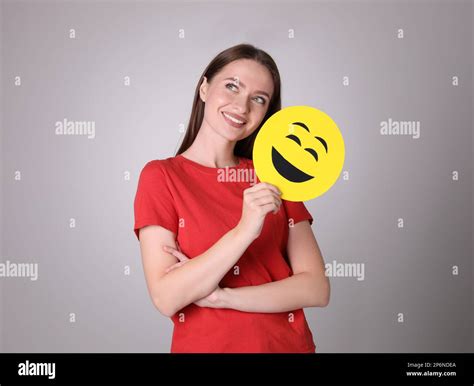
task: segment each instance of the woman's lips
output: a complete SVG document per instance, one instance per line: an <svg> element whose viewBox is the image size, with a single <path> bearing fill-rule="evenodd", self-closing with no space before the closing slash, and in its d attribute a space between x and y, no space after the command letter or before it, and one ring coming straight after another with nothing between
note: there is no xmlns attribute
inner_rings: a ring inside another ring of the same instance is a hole
<svg viewBox="0 0 474 386"><path fill-rule="evenodd" d="M234 127L239 128L243 127L246 123L247 122L241 119L235 118L241 121L243 121L243 123L239 123L234 121L230 118L228 116L233 116L230 114L225 112L222 112L222 114L224 118L228 124ZM227 116L225 115L229 115ZM231 117L233 118L235 117Z"/></svg>

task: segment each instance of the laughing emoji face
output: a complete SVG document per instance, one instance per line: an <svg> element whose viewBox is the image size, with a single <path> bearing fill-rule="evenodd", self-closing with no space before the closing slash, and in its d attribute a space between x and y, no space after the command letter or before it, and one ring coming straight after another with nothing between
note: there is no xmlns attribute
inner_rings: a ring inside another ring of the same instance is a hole
<svg viewBox="0 0 474 386"><path fill-rule="evenodd" d="M261 128L255 140L253 151L253 159L255 171L260 181L268 182L278 187L282 193L281 198L290 201L305 201L324 194L336 181L340 174L344 163L345 151L344 140L335 122L325 113L312 107L306 106L292 106L283 109L272 115Z"/></svg>

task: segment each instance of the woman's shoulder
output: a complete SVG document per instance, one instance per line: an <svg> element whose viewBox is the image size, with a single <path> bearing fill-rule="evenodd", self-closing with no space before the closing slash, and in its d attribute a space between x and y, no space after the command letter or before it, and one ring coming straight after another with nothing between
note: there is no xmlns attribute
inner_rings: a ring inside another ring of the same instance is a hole
<svg viewBox="0 0 474 386"><path fill-rule="evenodd" d="M174 168L178 160L176 156L170 157L159 159L153 159L146 162L142 169L142 173L153 174L160 174L168 172Z"/></svg>

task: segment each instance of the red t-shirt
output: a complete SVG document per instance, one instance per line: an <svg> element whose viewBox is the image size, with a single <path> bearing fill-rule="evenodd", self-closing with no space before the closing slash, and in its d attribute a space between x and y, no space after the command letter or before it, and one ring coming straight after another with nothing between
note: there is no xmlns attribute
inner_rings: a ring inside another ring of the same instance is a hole
<svg viewBox="0 0 474 386"><path fill-rule="evenodd" d="M241 157L238 166L223 168L206 167L179 155L168 159L150 161L144 167L140 175L134 205L135 217L134 232L139 238L138 229L148 225L159 225L175 233L182 252L190 258L200 255L208 249L226 233L238 224L242 211L243 190L259 182L254 173L253 161ZM275 353L280 352L315 352L315 345L302 308L290 312L270 313L243 312L238 310L201 307L192 303L172 316L174 327L171 349L171 353L194 352L220 353L243 352ZM283 279L293 275L288 261L286 249L289 229L289 217L295 223L306 220L313 222L313 218L302 202L283 201L277 214L267 213L260 236L252 242L233 268L222 279L218 286L234 288L245 286L254 286Z"/></svg>

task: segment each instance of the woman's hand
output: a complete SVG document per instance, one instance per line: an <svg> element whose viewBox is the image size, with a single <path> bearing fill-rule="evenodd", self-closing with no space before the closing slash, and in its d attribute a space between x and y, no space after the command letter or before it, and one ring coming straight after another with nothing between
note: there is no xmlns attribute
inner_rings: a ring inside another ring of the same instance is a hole
<svg viewBox="0 0 474 386"><path fill-rule="evenodd" d="M221 296L223 289L218 286L217 286L215 290L210 294L208 296L198 300L193 303L201 307L218 308L223 308L220 304Z"/></svg>
<svg viewBox="0 0 474 386"><path fill-rule="evenodd" d="M270 212L277 213L280 208L282 202L280 197L281 193L277 187L271 184L263 182L261 182L253 186L244 190L243 195L243 205L241 218L237 226L238 231L248 235L254 239L255 239L260 235L266 214Z"/></svg>
<svg viewBox="0 0 474 386"><path fill-rule="evenodd" d="M220 308L219 306L221 298L222 290L218 285L215 290L207 296L196 301L193 303L201 307ZM178 244L178 249L168 246L163 246L163 249L167 252L178 258L179 262L167 268L165 271L167 273L171 272L172 270L180 267L190 260L187 256L182 253Z"/></svg>

